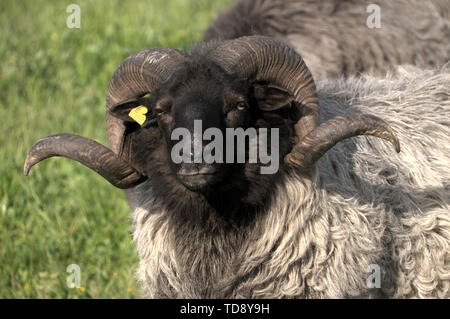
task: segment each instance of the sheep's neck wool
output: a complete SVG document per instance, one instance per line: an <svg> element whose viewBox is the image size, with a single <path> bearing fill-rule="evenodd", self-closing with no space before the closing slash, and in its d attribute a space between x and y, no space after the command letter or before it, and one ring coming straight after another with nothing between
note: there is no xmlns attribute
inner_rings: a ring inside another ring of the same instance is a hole
<svg viewBox="0 0 450 319"><path fill-rule="evenodd" d="M280 298L285 297L315 298L368 297L449 297L450 255L450 201L448 189L450 158L448 121L438 111L449 107L449 100L443 101L441 97L444 91L448 92L449 71L423 71L399 68L397 76L381 80L367 76L360 80L343 80L318 83L322 114L325 119L347 112L351 100L353 108L389 119L402 144L402 152L396 157L384 141L368 137L354 138L338 144L317 163L315 175L307 176L286 170L280 179L274 183L265 210L252 216L251 222L240 224L203 223L201 228L194 222L176 223L173 219L180 217L168 211L168 203L153 191L161 185L152 185L152 179L135 188L136 194L144 193L133 212L134 238L140 258L138 276L146 297ZM407 111L417 104L425 111L420 113ZM340 103L336 92L343 92ZM424 132L432 138L423 139ZM397 105L401 95L402 105Z"/></svg>

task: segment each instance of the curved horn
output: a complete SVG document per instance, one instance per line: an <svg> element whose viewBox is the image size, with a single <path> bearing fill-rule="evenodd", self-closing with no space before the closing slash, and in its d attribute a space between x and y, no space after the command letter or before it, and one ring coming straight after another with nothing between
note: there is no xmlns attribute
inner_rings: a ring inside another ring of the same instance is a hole
<svg viewBox="0 0 450 319"><path fill-rule="evenodd" d="M27 176L32 166L45 159L55 156L63 156L79 162L95 171L116 187L125 189L136 185L144 181L146 177L133 168L126 162L120 158L108 148L92 140L77 135L69 134L58 134L41 139L35 143L28 154L25 161L24 168L24 174Z"/></svg>
<svg viewBox="0 0 450 319"><path fill-rule="evenodd" d="M325 153L337 143L344 139L360 135L372 135L390 141L393 145L397 153L401 151L399 141L395 134L389 125L382 120L375 116L361 113L351 113L343 116L338 116L323 123L304 137L299 143L295 145L292 151L285 158L285 162L292 164L306 170L311 168Z"/></svg>
<svg viewBox="0 0 450 319"><path fill-rule="evenodd" d="M315 84L311 74L300 55L287 45L270 37L258 36L250 36L226 41L216 49L210 53L211 57L228 72L233 73L237 72L240 76L258 81L268 81L276 85L283 87L293 93L301 114L301 117L295 125L296 139L298 141L304 136L314 129L319 125L319 110Z"/></svg>
<svg viewBox="0 0 450 319"><path fill-rule="evenodd" d="M127 137L129 133L125 124L120 120L112 116L109 111L114 105L125 100L138 97L156 90L172 73L176 65L183 59L183 55L175 49L165 49L155 48L149 50L141 51L125 59L115 72L110 82L107 99L107 126L108 138L112 149L110 149L92 140L80 136L68 134L59 134L42 139L33 146L26 159L24 166L24 174L27 175L32 166L44 159L54 156L63 156L78 161L97 172L115 186L123 189L130 188L144 181L147 177L134 167L139 167L138 163L133 163L130 145L131 139Z"/></svg>
<svg viewBox="0 0 450 319"><path fill-rule="evenodd" d="M117 69L114 74L110 82L107 99L107 118L106 116L108 137L110 148L119 155L128 157L128 154L123 154L127 148L126 142L127 129L122 121L111 114L110 111L114 105L126 100L139 97L152 92L167 80L179 63L184 59L184 55L178 50L169 48L153 48L146 50L140 51L125 59Z"/></svg>

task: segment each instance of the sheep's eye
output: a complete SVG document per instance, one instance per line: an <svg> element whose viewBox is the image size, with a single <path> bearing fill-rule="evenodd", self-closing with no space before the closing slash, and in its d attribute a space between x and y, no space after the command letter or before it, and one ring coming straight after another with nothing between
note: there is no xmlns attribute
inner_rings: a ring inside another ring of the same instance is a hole
<svg viewBox="0 0 450 319"><path fill-rule="evenodd" d="M245 102L240 102L235 105L237 106L235 106L238 111L243 111L247 109L248 108L248 104Z"/></svg>
<svg viewBox="0 0 450 319"><path fill-rule="evenodd" d="M163 109L158 107L157 105L155 108L155 112L158 114L160 114L164 112L164 110Z"/></svg>
<svg viewBox="0 0 450 319"><path fill-rule="evenodd" d="M157 114L160 114L165 113L170 111L172 104L173 103L169 100L164 100L166 99L159 101L156 105L154 109Z"/></svg>

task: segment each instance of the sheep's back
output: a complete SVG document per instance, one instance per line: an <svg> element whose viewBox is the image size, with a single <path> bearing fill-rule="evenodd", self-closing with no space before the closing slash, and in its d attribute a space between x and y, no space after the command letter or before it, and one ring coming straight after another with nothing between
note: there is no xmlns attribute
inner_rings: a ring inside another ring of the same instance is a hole
<svg viewBox="0 0 450 319"><path fill-rule="evenodd" d="M393 66L403 64L411 64L423 67L441 66L450 60L450 24L449 19L450 1L446 0L437 1L405 0L392 1L388 0L376 1L380 6L380 28L369 28L367 24L368 18L372 12L367 13L367 7L374 1L336 0L317 1L313 0L241 0L218 17L205 32L204 40L230 39L255 34L271 36L288 43L300 53L316 78L323 78L333 76L348 75L371 71L377 74L383 74Z"/></svg>

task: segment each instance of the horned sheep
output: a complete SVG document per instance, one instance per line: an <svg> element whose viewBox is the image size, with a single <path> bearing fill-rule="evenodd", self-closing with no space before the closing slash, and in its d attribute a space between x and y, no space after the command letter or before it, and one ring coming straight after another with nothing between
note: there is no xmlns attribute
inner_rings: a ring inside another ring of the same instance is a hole
<svg viewBox="0 0 450 319"><path fill-rule="evenodd" d="M35 163L52 156L64 156L78 161L98 172L114 185L125 189L133 209L133 236L140 258L138 277L145 297L224 298L250 298L437 297L448 298L450 282L450 132L448 114L450 107L450 75L448 65L431 71L411 67L399 67L382 79L371 75L323 80L315 83L300 55L283 42L269 37L256 35L223 41L211 41L188 52L157 48L139 52L126 59L116 71L111 81L107 101L107 125L110 149L85 137L61 133L38 141L27 156L24 168L26 175ZM206 128L278 128L280 137L277 153L282 160L276 174L266 175L258 174L262 163L177 163L170 157L174 142L170 135L178 126L193 131L192 122L201 118ZM146 120L141 127L128 113L141 105L147 108ZM380 271L380 283L374 287L368 280L374 266ZM389 141L398 153L382 139Z"/></svg>

